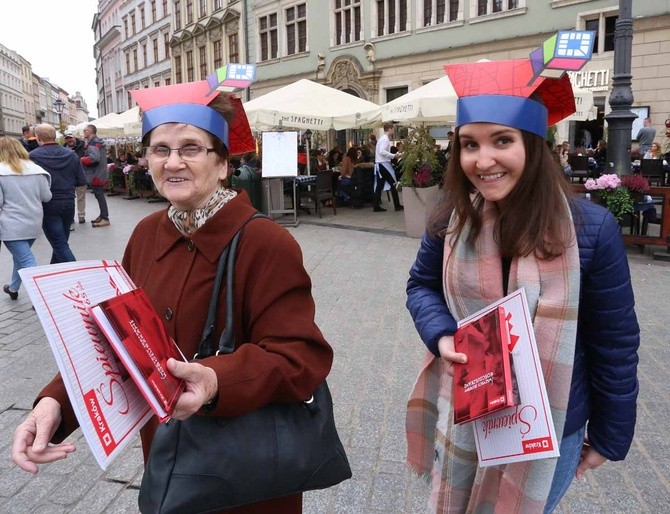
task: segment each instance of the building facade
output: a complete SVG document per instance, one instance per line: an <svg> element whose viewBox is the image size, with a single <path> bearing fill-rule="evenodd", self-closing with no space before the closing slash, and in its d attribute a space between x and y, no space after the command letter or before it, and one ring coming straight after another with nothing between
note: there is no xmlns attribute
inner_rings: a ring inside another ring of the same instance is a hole
<svg viewBox="0 0 670 514"><path fill-rule="evenodd" d="M523 58L558 30L585 29L597 31L595 55L584 69L571 77L576 84L595 93L594 121L559 123L558 137L579 144L589 135L593 145L604 136L604 116L610 110L607 101L612 82L614 53L614 25L618 15L617 0L389 0L252 0L248 20L249 44L247 60L258 64L257 80L249 95L254 98L301 78L308 78L351 93L376 103L385 103L444 75L443 64L457 62ZM670 117L670 14L666 0L648 0L644 2L634 2L633 79L634 106L649 114L660 133L665 119Z"/></svg>
<svg viewBox="0 0 670 514"><path fill-rule="evenodd" d="M43 123L49 123L58 127L60 118L55 107L55 102L58 98L65 104L61 119L69 124L75 124L79 122L88 120L88 111L81 94L77 93L78 97L70 98L67 92L51 82L48 78L40 77L33 73L31 63L26 59L16 52L0 44L0 135L15 137L22 136L22 126Z"/></svg>
<svg viewBox="0 0 670 514"><path fill-rule="evenodd" d="M247 42L243 29L245 11L247 1L233 0L177 0L173 2L173 26L174 32L169 42L173 56L173 78L175 83L188 82L205 79L206 75L230 62L246 62L245 57Z"/></svg>
<svg viewBox="0 0 670 514"><path fill-rule="evenodd" d="M26 106L23 99L25 71L24 66L24 60L15 52L0 44L0 135L5 135L13 137L20 137L22 133L22 127L25 123L25 112Z"/></svg>

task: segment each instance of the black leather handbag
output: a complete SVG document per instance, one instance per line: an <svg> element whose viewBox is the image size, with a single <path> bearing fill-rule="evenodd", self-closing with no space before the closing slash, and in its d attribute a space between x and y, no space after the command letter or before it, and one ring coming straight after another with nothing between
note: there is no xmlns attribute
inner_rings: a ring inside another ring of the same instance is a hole
<svg viewBox="0 0 670 514"><path fill-rule="evenodd" d="M350 478L352 474L346 455L335 426L331 394L325 380L308 401L285 404L271 404L242 416L231 418L218 418L194 415L183 421L173 420L165 424L160 424L154 437L139 493L139 505L141 513L207 513L306 491L330 487ZM235 347L233 328L233 283L236 248L241 229L220 256L203 336L196 358L231 353ZM226 326L220 337L217 353L214 344L216 310L224 269L226 267Z"/></svg>

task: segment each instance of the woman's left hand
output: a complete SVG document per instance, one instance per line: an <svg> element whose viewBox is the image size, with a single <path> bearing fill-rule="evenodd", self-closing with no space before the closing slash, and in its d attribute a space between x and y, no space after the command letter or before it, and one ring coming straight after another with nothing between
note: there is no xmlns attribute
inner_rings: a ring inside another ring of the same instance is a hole
<svg viewBox="0 0 670 514"><path fill-rule="evenodd" d="M172 417L173 419L183 420L188 418L199 410L202 406L215 398L218 391L218 381L216 373L212 369L197 363L193 363L181 362L171 358L167 362L168 369L174 376L185 380L186 384L185 389L177 401Z"/></svg>
<svg viewBox="0 0 670 514"><path fill-rule="evenodd" d="M599 454L588 442L586 438L582 451L579 464L576 473L576 478L582 480L585 471L589 469L596 469L609 459Z"/></svg>

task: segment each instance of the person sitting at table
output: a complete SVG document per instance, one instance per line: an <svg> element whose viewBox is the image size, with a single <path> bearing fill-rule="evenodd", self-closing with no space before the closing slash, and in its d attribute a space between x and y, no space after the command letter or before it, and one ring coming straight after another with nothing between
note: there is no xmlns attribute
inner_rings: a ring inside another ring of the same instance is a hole
<svg viewBox="0 0 670 514"><path fill-rule="evenodd" d="M351 187L351 182L358 155L362 151L357 147L350 147L340 163L340 174L338 178L339 180L337 194L345 203L349 203L351 198L350 191L348 191Z"/></svg>
<svg viewBox="0 0 670 514"><path fill-rule="evenodd" d="M607 149L605 140L599 139L597 145L592 156L595 162L595 167L597 172L601 173L605 170L607 159Z"/></svg>
<svg viewBox="0 0 670 514"><path fill-rule="evenodd" d="M653 142L651 145L649 150L644 154L643 159L663 159L663 153L662 155L660 144L657 142Z"/></svg>
<svg viewBox="0 0 670 514"><path fill-rule="evenodd" d="M339 146L336 145L335 147L331 149L328 153L328 165L331 169L339 167L343 158L343 154Z"/></svg>
<svg viewBox="0 0 670 514"><path fill-rule="evenodd" d="M319 148L316 152L316 164L315 169L320 170L325 170L329 169L328 159L327 158L325 149Z"/></svg>

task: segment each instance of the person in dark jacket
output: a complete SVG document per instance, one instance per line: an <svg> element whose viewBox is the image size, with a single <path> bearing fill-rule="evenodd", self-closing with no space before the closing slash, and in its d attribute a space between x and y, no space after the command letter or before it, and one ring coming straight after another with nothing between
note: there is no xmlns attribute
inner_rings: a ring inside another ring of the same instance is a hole
<svg viewBox="0 0 670 514"><path fill-rule="evenodd" d="M35 149L39 146L34 133L34 127L31 125L27 125L22 127L22 136L20 141L28 153L29 152Z"/></svg>
<svg viewBox="0 0 670 514"><path fill-rule="evenodd" d="M46 237L53 249L51 263L69 262L77 260L69 246L70 227L74 219L75 197L75 188L86 184L86 179L79 159L74 152L57 144L55 127L47 124L40 124L35 127L35 133L40 146L29 154L31 160L50 173L52 198L49 202L43 204L44 213L42 226Z"/></svg>
<svg viewBox="0 0 670 514"><path fill-rule="evenodd" d="M608 460L624 460L633 439L636 415L639 332L628 265L620 228L609 211L585 200L576 200L544 141L547 127L575 111L568 76L559 79L537 78L527 60L446 65L459 98L455 131L444 189L450 193L438 204L429 222L407 285L407 306L429 355L408 405L408 463L418 471L432 473L431 500L445 499L432 507L437 512L465 511L551 513L576 477ZM453 363L468 364L468 355L454 352L454 335L458 321L523 286L526 290L561 457L478 468L470 425L454 425L450 388L438 388L445 378L431 382L426 378L453 373ZM505 81L486 81L489 76L513 77L509 90L498 90Z"/></svg>
<svg viewBox="0 0 670 514"><path fill-rule="evenodd" d="M63 146L75 152L79 158L83 157L85 152L85 146L83 141L74 136L73 132L65 132L64 137L64 142ZM85 223L85 215L86 199L87 185L83 185L76 188L76 199L77 215L79 223L81 224Z"/></svg>
<svg viewBox="0 0 670 514"><path fill-rule="evenodd" d="M95 197L99 205L100 213L98 217L92 221L92 227L105 227L110 225L108 209L104 188L109 176L109 172L107 166L107 156L106 147L102 139L97 137L97 128L92 124L85 127L84 132L85 140L84 149L84 154L81 158L81 163L84 169L88 183L92 188Z"/></svg>

